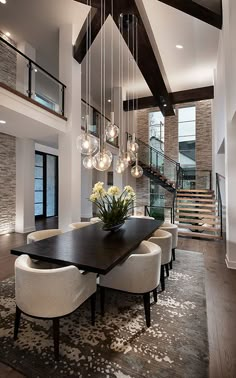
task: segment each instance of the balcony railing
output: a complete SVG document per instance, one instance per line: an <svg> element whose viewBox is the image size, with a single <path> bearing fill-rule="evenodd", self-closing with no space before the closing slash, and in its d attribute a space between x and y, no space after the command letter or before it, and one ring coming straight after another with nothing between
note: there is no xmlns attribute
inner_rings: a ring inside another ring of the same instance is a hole
<svg viewBox="0 0 236 378"><path fill-rule="evenodd" d="M0 44L1 50L6 49L6 52L11 52L10 57L9 57L9 53L4 64L4 53L0 69L0 83L9 88L26 96L30 99L35 101L42 106L63 116L65 116L65 85L55 77L31 59L2 37L0 37ZM11 72L8 72L6 67L9 62L10 66ZM8 62L9 59L12 60Z"/></svg>

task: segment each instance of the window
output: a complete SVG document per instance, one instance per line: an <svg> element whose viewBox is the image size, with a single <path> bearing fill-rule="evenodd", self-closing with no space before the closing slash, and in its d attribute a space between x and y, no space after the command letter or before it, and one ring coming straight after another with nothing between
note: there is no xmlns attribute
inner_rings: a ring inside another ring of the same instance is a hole
<svg viewBox="0 0 236 378"><path fill-rule="evenodd" d="M150 112L149 115L149 135L150 145L159 151L159 150L164 151L164 118L161 112L159 111L155 111L157 112Z"/></svg>
<svg viewBox="0 0 236 378"><path fill-rule="evenodd" d="M178 120L179 142L179 161L181 166L184 170L185 182L185 188L193 188L195 185L195 170L196 164L195 153L196 131L196 110L195 105L191 107L181 108L178 111Z"/></svg>

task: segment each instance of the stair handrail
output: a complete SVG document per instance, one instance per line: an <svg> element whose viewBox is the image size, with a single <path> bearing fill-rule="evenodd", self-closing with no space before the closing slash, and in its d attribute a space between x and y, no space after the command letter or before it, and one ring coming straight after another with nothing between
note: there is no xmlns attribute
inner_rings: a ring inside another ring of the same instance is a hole
<svg viewBox="0 0 236 378"><path fill-rule="evenodd" d="M174 216L173 207L169 206L151 206L145 205L144 208L144 215L146 215L151 216L151 215L148 209L152 208L156 209L155 208L161 209L159 208L164 209L170 209L171 215L171 223L174 223Z"/></svg>
<svg viewBox="0 0 236 378"><path fill-rule="evenodd" d="M218 215L220 218L221 236L222 238L223 234L223 210L222 199L220 185L220 177L224 179L226 178L218 173L216 173L216 198L218 202Z"/></svg>

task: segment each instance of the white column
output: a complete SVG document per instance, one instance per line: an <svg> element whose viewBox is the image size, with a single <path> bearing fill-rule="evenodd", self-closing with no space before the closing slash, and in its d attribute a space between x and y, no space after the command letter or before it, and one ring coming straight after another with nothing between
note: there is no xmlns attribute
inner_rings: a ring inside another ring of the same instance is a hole
<svg viewBox="0 0 236 378"><path fill-rule="evenodd" d="M60 29L59 40L59 72L60 80L67 86L65 94L65 114L68 119L67 125L68 129L67 133L59 136L59 228L66 230L71 222L79 221L81 216L81 155L76 146L76 139L81 132L81 67L73 58L72 42L73 30L73 25L65 25Z"/></svg>
<svg viewBox="0 0 236 378"><path fill-rule="evenodd" d="M27 139L16 138L16 143L16 219L15 230L16 232L25 233L30 232L35 230L34 203L34 170L35 154L34 141Z"/></svg>

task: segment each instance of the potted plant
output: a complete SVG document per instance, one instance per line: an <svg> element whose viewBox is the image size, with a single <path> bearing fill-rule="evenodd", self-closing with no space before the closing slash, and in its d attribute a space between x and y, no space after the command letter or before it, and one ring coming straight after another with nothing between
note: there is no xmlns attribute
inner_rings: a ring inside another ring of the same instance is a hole
<svg viewBox="0 0 236 378"><path fill-rule="evenodd" d="M122 192L117 186L112 186L106 191L105 191L103 182L99 182L94 185L92 194L90 196L90 201L94 203L98 208L99 211L98 216L103 222L103 229L109 231L115 231L119 229L124 223L128 216L129 211L133 208L133 202L135 198L135 192L131 186L125 186Z"/></svg>

